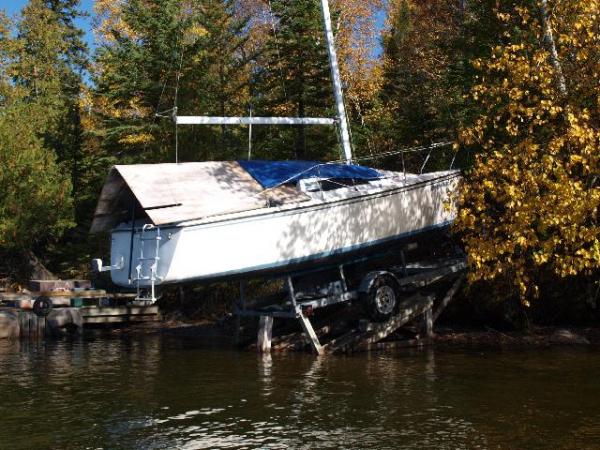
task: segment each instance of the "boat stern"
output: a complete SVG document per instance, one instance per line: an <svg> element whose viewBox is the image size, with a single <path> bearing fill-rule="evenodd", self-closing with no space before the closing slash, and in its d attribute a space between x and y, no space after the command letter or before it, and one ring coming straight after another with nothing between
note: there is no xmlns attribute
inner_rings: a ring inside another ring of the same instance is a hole
<svg viewBox="0 0 600 450"><path fill-rule="evenodd" d="M110 272L112 282L116 285L125 288L136 289L140 298L156 299L155 288L166 281L168 270L174 249L176 233L170 233L164 234L160 227L149 224L135 224L134 228L129 224L122 224L111 232L111 254L110 265L104 265L103 260L97 259L92 260L92 269L97 272Z"/></svg>

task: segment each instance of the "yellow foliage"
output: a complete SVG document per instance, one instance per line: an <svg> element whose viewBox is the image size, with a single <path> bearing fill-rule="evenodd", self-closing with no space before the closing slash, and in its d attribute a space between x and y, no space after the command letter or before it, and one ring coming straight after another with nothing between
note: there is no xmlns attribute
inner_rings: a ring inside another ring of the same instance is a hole
<svg viewBox="0 0 600 450"><path fill-rule="evenodd" d="M94 32L100 43L110 43L114 41L114 33L132 39L136 38L135 34L127 24L122 15L124 0L96 0L94 4Z"/></svg>
<svg viewBox="0 0 600 450"><path fill-rule="evenodd" d="M148 144L154 141L154 136L148 133L138 133L126 135L120 138L118 142L122 144L129 145Z"/></svg>
<svg viewBox="0 0 600 450"><path fill-rule="evenodd" d="M472 99L481 103L483 112L471 125L462 130L460 144L477 150L474 167L468 172L457 198L460 210L454 228L463 237L471 268L470 279L503 282L517 291L525 304L538 295L538 283L542 272L564 277L590 273L600 268L600 229L598 218L600 207L599 161L600 125L600 85L598 81L600 48L597 34L589 30L598 30L600 14L599 1L566 0L555 4L553 12L562 19L555 22L559 58L568 83L568 98L563 98L557 88L557 72L543 43L543 30L536 12L523 8L500 15L503 21L527 25L528 39L495 48L491 59L475 61L473 65L483 73L471 92Z"/></svg>

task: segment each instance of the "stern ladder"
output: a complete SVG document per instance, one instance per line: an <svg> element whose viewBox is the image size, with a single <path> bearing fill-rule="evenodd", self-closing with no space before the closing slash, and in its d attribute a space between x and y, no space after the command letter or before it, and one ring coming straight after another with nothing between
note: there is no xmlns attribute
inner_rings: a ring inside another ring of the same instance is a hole
<svg viewBox="0 0 600 450"><path fill-rule="evenodd" d="M135 301L149 302L153 303L157 300L156 295L155 283L162 278L157 275L158 263L160 259L159 253L161 237L160 228L150 224L145 224L142 228L140 236L140 255L136 269L136 279L137 293ZM150 296L143 291L141 284L144 281L150 281ZM149 252L145 252L146 242L154 242ZM156 233L152 236L148 236L153 229Z"/></svg>

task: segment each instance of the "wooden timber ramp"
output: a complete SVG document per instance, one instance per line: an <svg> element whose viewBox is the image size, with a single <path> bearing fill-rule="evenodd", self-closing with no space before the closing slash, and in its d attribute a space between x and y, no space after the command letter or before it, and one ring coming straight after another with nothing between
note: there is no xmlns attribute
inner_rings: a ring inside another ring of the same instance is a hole
<svg viewBox="0 0 600 450"><path fill-rule="evenodd" d="M376 349L378 345L401 327L420 316L423 318L420 332L417 338L430 338L433 334L433 330L432 311L434 299L433 295L424 296L420 294L416 294L399 305L399 312L384 322L373 322L363 321L359 322L359 326L349 331L338 338L334 338L324 346L323 350L329 352L337 353L369 350Z"/></svg>
<svg viewBox="0 0 600 450"><path fill-rule="evenodd" d="M288 310L283 305L239 310L240 315L258 317L258 330L256 342L248 344L260 352L300 350L311 349L315 354L338 353L347 353L423 345L432 341L434 324L459 289L464 279L465 263L463 259L455 259L435 264L415 264L411 271L408 263L404 267L367 273L357 289L346 288L341 292L319 299L303 300L294 289L292 280L288 278ZM376 287L382 278L390 281L398 288L398 298L393 312L384 317L366 319L364 313L371 289L365 279ZM296 318L301 326L301 331L294 330L294 321L283 321L274 336L274 318ZM314 307L338 303L333 309L328 308L315 315ZM431 289L432 284L437 284L437 289ZM440 284L448 288L440 290ZM343 269L340 277L344 279ZM396 277L391 281L391 275Z"/></svg>

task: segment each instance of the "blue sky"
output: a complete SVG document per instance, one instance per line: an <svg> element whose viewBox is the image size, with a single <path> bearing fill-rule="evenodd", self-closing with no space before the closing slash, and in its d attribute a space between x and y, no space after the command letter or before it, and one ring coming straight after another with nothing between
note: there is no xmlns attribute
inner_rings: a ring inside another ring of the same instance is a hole
<svg viewBox="0 0 600 450"><path fill-rule="evenodd" d="M94 44L91 21L92 21L91 15L93 7L94 0L80 0L80 8L82 11L90 13L90 17L79 18L77 22L80 27L86 32L86 41L92 50L94 48ZM11 16L19 13L22 8L28 3L28 0L0 0L0 9L4 10Z"/></svg>
<svg viewBox="0 0 600 450"><path fill-rule="evenodd" d="M90 49L94 50L94 42L92 30L92 20L91 16L94 2L94 0L80 0L81 10L85 12L89 13L89 17L78 18L77 24L86 32L86 41ZM4 9L10 15L18 14L25 4L27 4L28 0L0 0L0 9ZM382 12L376 17L377 25L381 28L384 26L385 14ZM378 57L381 52L381 48L378 42L372 53L374 57Z"/></svg>

